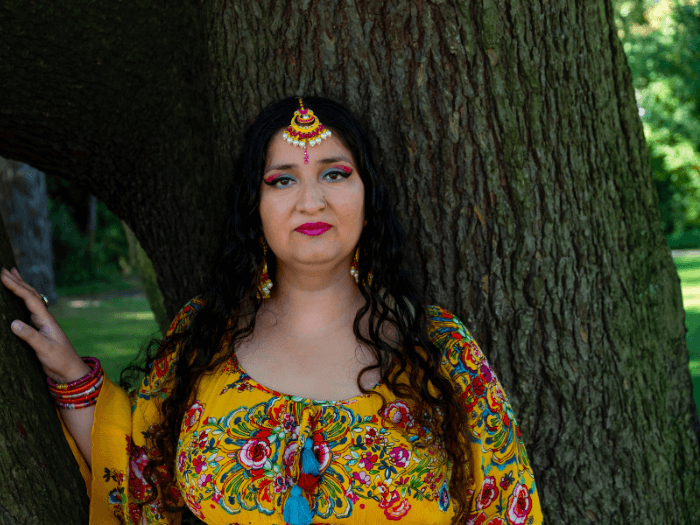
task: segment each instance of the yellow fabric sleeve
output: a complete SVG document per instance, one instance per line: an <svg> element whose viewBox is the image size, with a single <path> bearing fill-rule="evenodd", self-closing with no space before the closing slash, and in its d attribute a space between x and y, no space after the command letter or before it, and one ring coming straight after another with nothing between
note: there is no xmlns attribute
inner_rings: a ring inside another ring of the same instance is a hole
<svg viewBox="0 0 700 525"><path fill-rule="evenodd" d="M467 427L463 435L467 444L469 475L467 491L470 504L468 509L468 523L476 525L496 523L509 523L527 525L542 525L543 517L534 477L513 411L497 378L480 349L460 320L444 309L432 306L430 310L431 316L431 339L444 350L443 368L453 382L468 414Z"/></svg>

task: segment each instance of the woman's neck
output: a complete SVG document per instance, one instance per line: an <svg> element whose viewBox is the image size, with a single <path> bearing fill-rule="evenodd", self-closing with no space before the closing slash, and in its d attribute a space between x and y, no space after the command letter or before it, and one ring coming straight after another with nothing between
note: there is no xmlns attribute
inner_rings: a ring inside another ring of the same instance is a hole
<svg viewBox="0 0 700 525"><path fill-rule="evenodd" d="M277 283L270 298L265 301L259 315L261 321L271 324L275 330L284 330L291 336L310 339L327 336L337 330L350 328L357 311L365 302L349 271L346 279L340 278L315 280L301 277L282 279Z"/></svg>

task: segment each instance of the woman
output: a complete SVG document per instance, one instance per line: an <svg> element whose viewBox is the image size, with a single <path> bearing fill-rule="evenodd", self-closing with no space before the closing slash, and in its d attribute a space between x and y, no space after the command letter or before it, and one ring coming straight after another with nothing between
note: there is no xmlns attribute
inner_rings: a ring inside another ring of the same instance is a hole
<svg viewBox="0 0 700 525"><path fill-rule="evenodd" d="M145 380L129 394L109 381L96 362L80 359L37 294L18 274L3 273L2 282L25 302L39 331L26 326L15 333L35 349L49 378L67 438L83 473L91 500L91 523L179 523L184 507L209 524L408 523L539 524L542 518L533 476L510 406L492 370L461 321L440 307L426 305L416 294L408 272L402 268L405 235L390 207L387 191L376 170L368 135L346 109L327 98L286 98L266 108L246 133L228 196L227 218L208 289L184 305L162 341L153 340L149 346Z"/></svg>

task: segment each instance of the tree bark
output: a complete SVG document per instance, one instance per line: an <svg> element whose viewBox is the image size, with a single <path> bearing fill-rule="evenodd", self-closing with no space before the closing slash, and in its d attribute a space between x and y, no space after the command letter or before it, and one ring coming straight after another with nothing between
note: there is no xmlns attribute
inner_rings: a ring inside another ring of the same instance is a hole
<svg viewBox="0 0 700 525"><path fill-rule="evenodd" d="M44 294L52 305L57 301L54 277L52 238L52 225L49 218L46 179L45 174L25 164L0 158L0 215L8 226L7 230L18 269L26 282Z"/></svg>
<svg viewBox="0 0 700 525"><path fill-rule="evenodd" d="M138 269L138 274L148 302L156 321L163 336L164 336L173 319L167 315L163 302L163 298L156 281L156 275L152 264L138 240L133 232L123 220L122 225L126 234L129 244L130 258L134 259L133 265Z"/></svg>
<svg viewBox="0 0 700 525"><path fill-rule="evenodd" d="M196 2L145 2L129 0L101 5L69 1L58 4L9 0L2 2L0 64L0 155L25 162L47 173L63 177L91 192L132 228L157 269L158 282L171 320L186 298L199 293L217 241L225 207L222 188L228 186L228 173L214 167L217 152L209 106L206 51L201 5Z"/></svg>
<svg viewBox="0 0 700 525"><path fill-rule="evenodd" d="M0 525L39 525L87 524L89 503L84 482L64 435L45 381L45 375L33 350L10 331L10 323L17 318L29 324L29 316L22 301L4 287L0 285L0 375L2 381L0 395ZM0 265L8 269L16 265L3 221L0 215Z"/></svg>
<svg viewBox="0 0 700 525"><path fill-rule="evenodd" d="M616 34L611 0L498 0L361 2L328 0L312 2L204 0L149 6L133 1L88 8L70 0L57 9L9 0L0 28L12 47L26 46L22 55L0 48L0 153L85 184L134 230L155 268L169 317L199 290L206 278L223 212L222 193L244 128L267 103L287 95L321 94L346 103L374 136L378 169L386 176L396 210L409 235L408 257L418 285L430 301L452 311L465 322L496 369L518 417L534 469L547 523L700 523L700 427L692 399L680 283L659 224L656 195L626 59ZM32 26L39 40L26 44L17 28ZM47 55L59 40L71 53ZM87 31L100 35L84 46ZM27 80L42 75L43 87Z"/></svg>

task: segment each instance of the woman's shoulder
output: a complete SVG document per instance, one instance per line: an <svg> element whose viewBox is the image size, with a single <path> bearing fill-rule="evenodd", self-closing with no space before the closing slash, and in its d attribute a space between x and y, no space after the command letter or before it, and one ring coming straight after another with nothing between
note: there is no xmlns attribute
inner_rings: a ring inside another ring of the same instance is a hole
<svg viewBox="0 0 700 525"><path fill-rule="evenodd" d="M169 391L167 384L174 371L175 366L179 358L179 347L174 348L157 357L150 363L149 372L144 378L138 391L138 397L147 400L153 397L165 397ZM176 315L163 338L163 343L168 344L171 340L173 335L183 333L198 311L199 312L204 304L201 293L188 301Z"/></svg>
<svg viewBox="0 0 700 525"><path fill-rule="evenodd" d="M199 312L205 303L202 294L198 294L187 302L176 315L166 333L164 337L166 342L169 340L171 335L183 332L196 313Z"/></svg>
<svg viewBox="0 0 700 525"><path fill-rule="evenodd" d="M442 350L442 364L452 378L464 375L470 367L466 363L471 363L490 370L488 363L475 340L460 319L444 308L430 304L427 308L428 318L426 330L433 344ZM488 373L489 377L494 376L494 374Z"/></svg>
<svg viewBox="0 0 700 525"><path fill-rule="evenodd" d="M427 305L427 332L434 344L448 342L451 340L459 341L472 340L471 335L463 323L453 314L447 310L439 306L433 305Z"/></svg>

